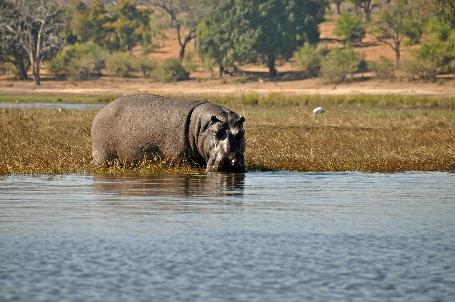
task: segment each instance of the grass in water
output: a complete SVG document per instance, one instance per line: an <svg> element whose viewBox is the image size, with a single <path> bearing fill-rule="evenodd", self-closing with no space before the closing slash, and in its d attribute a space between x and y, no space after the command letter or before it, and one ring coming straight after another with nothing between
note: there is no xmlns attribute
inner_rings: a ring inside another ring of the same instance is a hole
<svg viewBox="0 0 455 302"><path fill-rule="evenodd" d="M438 99L425 97L365 97L360 96L342 97L303 97L270 96L266 97L250 96L241 98L227 97L210 99L214 102L226 105L246 117L246 160L249 170L333 171L375 171L382 172L418 170L422 171L455 170L455 98ZM104 168L91 165L90 127L96 111L0 109L0 175L29 173L38 174L87 173L123 175L127 174L146 175L161 173L197 173L203 170L184 165L176 166L163 162L145 162L135 168L130 169L116 165ZM310 111L319 104L327 108L327 113L315 116Z"/></svg>

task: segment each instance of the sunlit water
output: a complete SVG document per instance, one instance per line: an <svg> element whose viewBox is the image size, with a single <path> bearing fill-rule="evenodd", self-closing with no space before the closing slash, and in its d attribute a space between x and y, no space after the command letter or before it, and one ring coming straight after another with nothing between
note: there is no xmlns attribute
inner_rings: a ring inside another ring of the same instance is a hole
<svg viewBox="0 0 455 302"><path fill-rule="evenodd" d="M281 172L277 173L248 173L244 175L226 175L220 174L139 178L112 178L89 176L16 176L0 178L0 301L455 301L455 174L445 173L364 174L354 173L309 174Z"/></svg>

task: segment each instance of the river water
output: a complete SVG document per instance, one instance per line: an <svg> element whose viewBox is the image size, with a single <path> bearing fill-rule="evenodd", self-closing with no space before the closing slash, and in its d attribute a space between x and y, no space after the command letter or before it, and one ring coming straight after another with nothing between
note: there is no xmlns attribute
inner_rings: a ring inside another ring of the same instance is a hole
<svg viewBox="0 0 455 302"><path fill-rule="evenodd" d="M0 178L0 301L455 301L455 173L400 173L396 174L255 172L244 174L210 174L206 175L109 178L87 175L49 176L12 176Z"/></svg>

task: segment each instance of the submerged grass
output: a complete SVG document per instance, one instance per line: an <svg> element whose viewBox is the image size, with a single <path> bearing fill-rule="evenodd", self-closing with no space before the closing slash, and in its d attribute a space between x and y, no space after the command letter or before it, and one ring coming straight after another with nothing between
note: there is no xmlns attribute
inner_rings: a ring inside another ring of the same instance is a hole
<svg viewBox="0 0 455 302"><path fill-rule="evenodd" d="M335 171L373 171L382 172L418 170L422 171L455 170L455 98L409 97L384 96L316 97L289 97L280 95L264 97L254 96L209 98L214 102L224 104L246 117L246 159L249 170ZM144 162L138 167L130 169L117 165L107 168L94 167L91 163L90 127L96 111L0 109L0 174L20 174L25 173L46 174L78 173L147 175L161 173L198 173L202 170L184 165L176 166L163 162ZM313 116L311 109L321 105L329 109L326 114Z"/></svg>

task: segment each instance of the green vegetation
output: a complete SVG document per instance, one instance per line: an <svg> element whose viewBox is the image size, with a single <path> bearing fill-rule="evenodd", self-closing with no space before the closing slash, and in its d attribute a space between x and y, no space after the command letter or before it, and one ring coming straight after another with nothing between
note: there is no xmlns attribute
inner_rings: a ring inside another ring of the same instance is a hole
<svg viewBox="0 0 455 302"><path fill-rule="evenodd" d="M356 44L360 43L365 36L365 25L361 17L352 13L343 13L337 21L336 26L334 32L335 35L342 38L349 44Z"/></svg>
<svg viewBox="0 0 455 302"><path fill-rule="evenodd" d="M246 117L246 161L250 170L336 171L356 170L362 171L455 170L455 98L396 96L296 96L276 95L265 96L249 95L241 97L230 96L211 98L211 101L228 106ZM148 175L158 173L192 173L201 171L187 166L175 166L165 162L146 162L132 170L117 165L105 169L90 165L91 157L90 127L96 112L90 111L0 109L0 174L36 173L41 174L84 173L107 174L133 174ZM328 109L328 113L321 115L312 115L311 110L320 104Z"/></svg>
<svg viewBox="0 0 455 302"><path fill-rule="evenodd" d="M217 68L220 77L226 74L237 76L247 74L241 67L245 64L265 64L272 78L278 75L277 65L287 61L293 56L297 66L309 76L324 75L322 81L338 82L351 78L345 75L331 77L326 75L343 71L346 75L367 70L361 68L355 71L345 65L339 68L331 65L342 52L346 56L348 51L336 51L329 55L325 49L330 49L340 41L329 36L322 39L323 46L317 44L320 40L319 25L326 20L335 20L336 26L334 33L350 46L368 47L372 37L381 43L390 46L395 55L395 67L392 71L388 61L368 62L379 79L406 75L411 80L436 80L442 74L453 73L455 38L454 6L453 1L439 0L398 0L391 1L373 0L249 0L222 0L218 1L198 0L151 0L147 1L119 0L108 4L101 0L89 1L75 0L58 2L37 0L24 1L0 0L0 73L13 74L21 80L27 79L30 70L36 84L40 85L40 71L43 64L54 76L76 80L90 80L106 74L121 77L140 76L160 81L175 81L189 78L177 64L149 60L154 49L161 46L170 29L175 31L179 49L177 60L189 71L197 71L200 64L214 74ZM402 48L414 45L409 59L400 67ZM166 68L183 72L168 79ZM191 41L196 41L196 52L186 50ZM339 17L330 16L330 5L335 6ZM362 42L366 32L370 33L368 43ZM324 64L324 73L319 72Z"/></svg>
<svg viewBox="0 0 455 302"><path fill-rule="evenodd" d="M189 79L189 73L177 59L173 59L169 58L164 60L157 68L155 73L155 77L160 81L165 82L175 82Z"/></svg>
<svg viewBox="0 0 455 302"><path fill-rule="evenodd" d="M100 77L101 75L101 71L105 66L105 58L106 54L102 48L91 42L80 44L69 45L64 48L54 57L49 61L47 67L50 72L61 77L67 77L72 80L87 80Z"/></svg>
<svg viewBox="0 0 455 302"><path fill-rule="evenodd" d="M376 78L381 79L386 79L391 80L395 78L395 70L394 63L390 59L383 57L381 57L379 61L373 63L369 66L371 70L375 72Z"/></svg>
<svg viewBox="0 0 455 302"><path fill-rule="evenodd" d="M293 57L295 61L297 66L305 71L306 71L307 76L311 77L315 76L319 76L321 67L321 63L322 61L329 51L326 47L311 45L307 43L303 47L296 51Z"/></svg>
<svg viewBox="0 0 455 302"><path fill-rule="evenodd" d="M359 53L350 48L335 48L330 50L328 54L322 62L321 67L321 75L323 80L329 83L338 83L343 82L347 80L348 76L352 76L355 71L357 71L358 67L361 62L361 57Z"/></svg>
<svg viewBox="0 0 455 302"><path fill-rule="evenodd" d="M313 1L269 0L265 1L261 0L246 1L236 0L222 0L219 5L209 12L200 31L202 34L200 42L200 50L204 55L211 56L221 66L233 56L238 62L251 62L260 61L267 65L271 77L277 76L276 60L280 58L288 59L299 46L306 42L313 43L319 40L318 25L323 21L326 1ZM218 54L216 48L221 50Z"/></svg>

